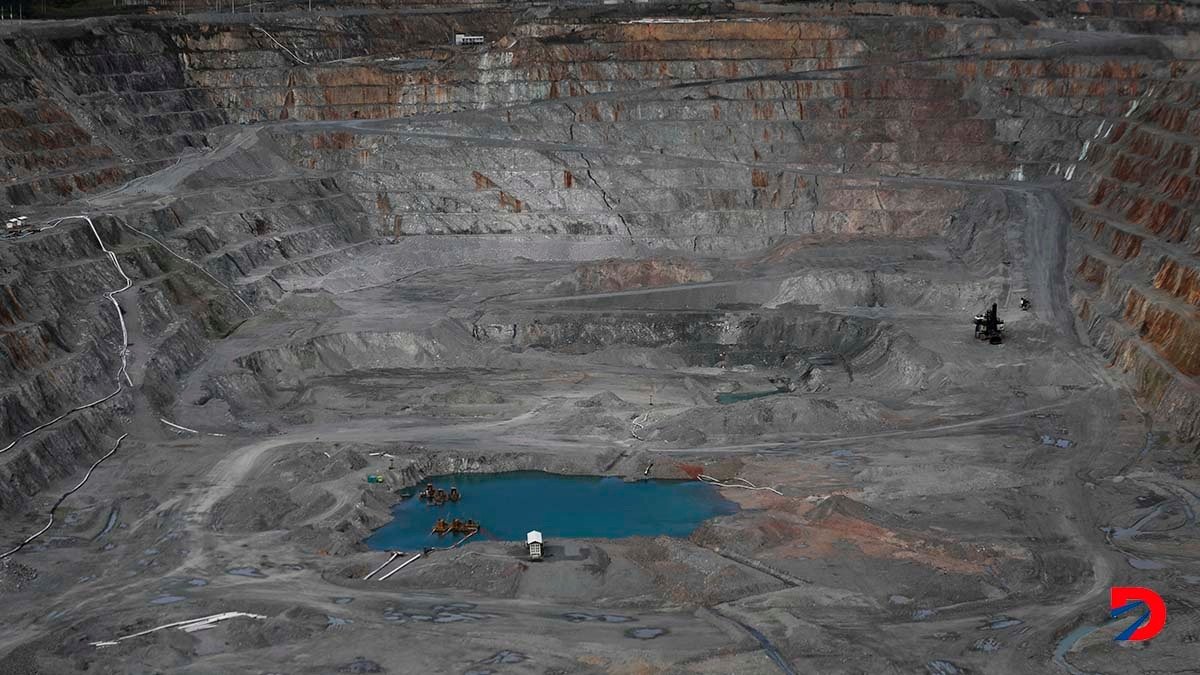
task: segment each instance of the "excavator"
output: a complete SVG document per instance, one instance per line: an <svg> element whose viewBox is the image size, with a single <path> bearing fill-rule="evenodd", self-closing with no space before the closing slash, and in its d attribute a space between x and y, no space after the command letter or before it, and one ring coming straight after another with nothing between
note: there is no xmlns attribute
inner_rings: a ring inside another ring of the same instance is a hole
<svg viewBox="0 0 1200 675"><path fill-rule="evenodd" d="M974 319L975 331L975 338L981 340L986 340L991 344L999 344L1003 343L1004 322L998 318L997 304L993 303L991 307L985 313L975 315Z"/></svg>

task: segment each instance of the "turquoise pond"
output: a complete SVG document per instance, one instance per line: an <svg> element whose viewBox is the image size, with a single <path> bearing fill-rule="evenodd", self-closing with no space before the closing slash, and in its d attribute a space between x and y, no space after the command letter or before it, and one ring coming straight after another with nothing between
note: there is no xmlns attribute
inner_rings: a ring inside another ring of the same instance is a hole
<svg viewBox="0 0 1200 675"><path fill-rule="evenodd" d="M393 512L394 520L373 533L366 543L374 549L416 551L426 547L447 546L460 538L454 535L436 536L430 531L438 517L477 520L484 529L476 538L522 541L529 530L540 530L549 544L556 538L614 538L663 535L687 537L706 519L736 512L737 505L723 498L715 487L696 481L649 480L630 482L611 477L566 476L533 471L486 474L459 474L429 477L426 481L446 490L455 485L463 496L460 501L439 507L431 506L413 496L397 505Z"/></svg>

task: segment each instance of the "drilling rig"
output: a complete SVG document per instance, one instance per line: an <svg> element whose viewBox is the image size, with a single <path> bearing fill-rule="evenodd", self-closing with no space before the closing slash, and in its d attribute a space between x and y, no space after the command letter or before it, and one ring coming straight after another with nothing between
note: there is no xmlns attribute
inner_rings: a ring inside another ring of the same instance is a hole
<svg viewBox="0 0 1200 675"><path fill-rule="evenodd" d="M1004 322L998 318L997 304L993 303L990 309L981 314L977 314L974 318L975 330L975 338L981 340L986 340L992 344L1001 344L1003 340Z"/></svg>

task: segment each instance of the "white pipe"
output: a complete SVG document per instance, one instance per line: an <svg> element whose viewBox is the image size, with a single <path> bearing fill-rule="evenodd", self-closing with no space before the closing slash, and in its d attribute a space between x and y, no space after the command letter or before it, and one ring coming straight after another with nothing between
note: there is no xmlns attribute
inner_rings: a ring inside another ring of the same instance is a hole
<svg viewBox="0 0 1200 675"><path fill-rule="evenodd" d="M471 532L444 550L450 550L456 548L468 539L476 535L479 531L479 529L474 530L476 531Z"/></svg>
<svg viewBox="0 0 1200 675"><path fill-rule="evenodd" d="M9 451L21 441L39 431L55 424L73 413L104 403L119 394L123 388L120 381L123 377L130 387L134 386L127 372L128 360L128 331L121 309L114 296L130 289L133 281L124 273L114 252L106 247L90 217L85 214L60 218L50 223L45 229L51 229L68 220L79 219L86 221L101 249L107 256L125 281L125 285L120 289L104 292L104 296L112 303L116 311L122 334L120 349L122 364L117 375L117 387L113 392L95 401L75 407L52 419L21 434L6 446L0 449L0 454ZM222 283L199 265L176 253L167 245L150 235L122 222L125 227L140 235L150 239L164 248L168 253L193 266L232 294L234 298L248 310L253 311L247 303L231 288ZM201 433L194 430L174 424L164 419L159 419L165 423L173 427L194 433ZM215 436L225 436L222 434L209 434Z"/></svg>
<svg viewBox="0 0 1200 675"><path fill-rule="evenodd" d="M278 41L264 29L259 26L255 25L254 28L260 31L273 41L278 46L291 56L298 62L303 65L311 66L312 64L302 59L291 50Z"/></svg>
<svg viewBox="0 0 1200 675"><path fill-rule="evenodd" d="M224 437L225 434L210 432L202 432L176 424L170 421L160 417L161 422L181 431L217 437Z"/></svg>
<svg viewBox="0 0 1200 675"><path fill-rule="evenodd" d="M122 641L170 628L193 629L200 629L200 627L208 627L221 621L239 617L244 617L264 620L267 616L242 612L225 612L195 619L170 623L108 641L102 641L89 643L96 647L113 646Z"/></svg>
<svg viewBox="0 0 1200 675"><path fill-rule="evenodd" d="M95 462L88 470L84 477L75 487L63 494L51 508L49 514L49 521L43 528L26 539L14 548L0 555L0 561L16 553L50 529L54 523L54 513L57 508L69 496L81 488L100 464L114 454L122 442L128 435L127 432L119 437L111 450Z"/></svg>
<svg viewBox="0 0 1200 675"><path fill-rule="evenodd" d="M201 433L191 428L184 427L180 425L173 423L165 419L160 417L160 421L165 424L169 426L179 430L196 434Z"/></svg>
<svg viewBox="0 0 1200 675"><path fill-rule="evenodd" d="M771 487L760 487L743 478L730 479L740 481L745 484L729 483L724 483L706 474L699 474L696 478L702 482L716 485L723 487L748 489L758 491L770 491L780 496L785 496L778 490Z"/></svg>
<svg viewBox="0 0 1200 675"><path fill-rule="evenodd" d="M423 553L417 553L411 558L401 564L390 572L383 576L378 579L378 581L383 581L402 569L412 562L421 557Z"/></svg>
<svg viewBox="0 0 1200 675"><path fill-rule="evenodd" d="M363 580L367 580L390 564L397 557L403 553L394 551L385 563L376 568L363 577Z"/></svg>
<svg viewBox="0 0 1200 675"><path fill-rule="evenodd" d="M53 222L47 229L55 227L62 222L71 219L83 219L88 223L98 243L119 273L125 280L124 286L117 290L106 291L102 294L113 304L121 328L122 338L119 350L121 357L121 366L117 373L117 386L113 392L93 402L78 406L67 411L55 418L23 433L6 446L0 449L0 455L16 446L18 442L39 431L55 424L75 412L101 404L118 395L123 389L121 382L124 378L132 388L132 383L127 373L128 337L127 328L119 305L114 296L131 288L132 280L125 274L113 252L107 248L98 233L92 220L86 214L61 218Z"/></svg>

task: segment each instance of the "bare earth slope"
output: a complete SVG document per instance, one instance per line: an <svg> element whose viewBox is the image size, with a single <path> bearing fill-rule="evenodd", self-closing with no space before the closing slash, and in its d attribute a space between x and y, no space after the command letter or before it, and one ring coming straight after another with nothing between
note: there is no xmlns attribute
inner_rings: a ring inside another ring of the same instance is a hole
<svg viewBox="0 0 1200 675"><path fill-rule="evenodd" d="M1131 2L1037 3L920 1L710 5L365 4L307 12L280 2L254 14L177 14L4 24L0 31L1 207L43 229L0 243L0 672L466 672L1011 673L1186 672L1195 665L1200 392L1200 76L1193 5ZM689 538L557 541L553 559L530 565L519 544L482 539L424 556L383 582L362 578L389 558L362 545L405 488L440 472L518 470L629 477L744 479L779 492L722 489L743 510L707 522ZM1112 642L1126 622L1107 623L1109 587L1154 587L1171 608L1166 630L1139 649ZM223 611L253 613L196 633L170 628L98 648L93 643ZM999 347L972 339L972 316L995 301L1008 331ZM484 46L453 46L453 33L484 34Z"/></svg>

